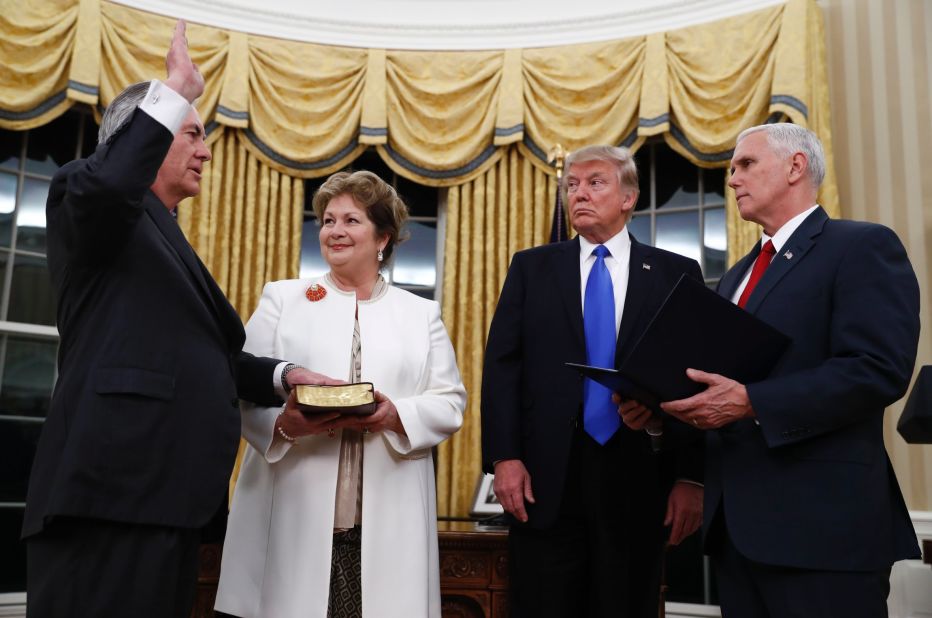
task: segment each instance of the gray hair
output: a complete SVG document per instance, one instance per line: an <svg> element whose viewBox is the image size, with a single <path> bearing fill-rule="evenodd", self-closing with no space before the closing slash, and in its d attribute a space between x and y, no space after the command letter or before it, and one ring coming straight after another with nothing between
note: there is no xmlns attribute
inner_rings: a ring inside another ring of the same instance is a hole
<svg viewBox="0 0 932 618"><path fill-rule="evenodd" d="M126 123L134 111L144 99L150 86L150 81L133 84L122 91L110 104L104 112L98 134L98 144L104 144Z"/></svg>
<svg viewBox="0 0 932 618"><path fill-rule="evenodd" d="M621 185L639 192L638 171L632 153L628 148L619 146L594 145L581 148L570 153L565 160L565 169L568 174L571 165L593 161L603 161L613 164L616 168L618 179ZM564 175L563 190L566 191L566 175Z"/></svg>
<svg viewBox="0 0 932 618"><path fill-rule="evenodd" d="M772 150L781 157L788 158L799 151L806 156L808 163L807 171L811 182L814 188L819 189L824 179L826 166L823 146L817 135L812 131L804 127L790 123L775 123L751 127L741 132L737 139L737 143L750 134L763 131L767 134L767 141Z"/></svg>

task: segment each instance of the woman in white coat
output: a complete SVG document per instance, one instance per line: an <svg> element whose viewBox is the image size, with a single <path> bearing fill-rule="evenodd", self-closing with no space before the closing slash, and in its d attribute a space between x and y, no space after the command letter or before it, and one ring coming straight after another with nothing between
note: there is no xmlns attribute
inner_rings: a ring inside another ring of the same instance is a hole
<svg viewBox="0 0 932 618"><path fill-rule="evenodd" d="M459 429L467 398L437 303L387 285L378 270L391 256L408 212L392 188L370 172L333 174L314 196L313 207L320 223L320 249L331 270L322 278L267 283L256 312L248 322L245 349L254 354L290 359L313 371L336 380L375 384L377 409L370 417L305 416L295 407L292 393L283 409L242 405L244 436L249 444L235 490L226 536L216 610L247 618L413 618L441 616L434 473L431 449Z"/></svg>

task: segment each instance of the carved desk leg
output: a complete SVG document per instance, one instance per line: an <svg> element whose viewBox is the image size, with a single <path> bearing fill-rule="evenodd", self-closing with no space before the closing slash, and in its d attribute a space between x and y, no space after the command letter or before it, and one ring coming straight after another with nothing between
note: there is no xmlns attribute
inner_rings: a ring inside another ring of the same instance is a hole
<svg viewBox="0 0 932 618"><path fill-rule="evenodd" d="M214 606L219 578L222 550L222 544L202 544L199 549L199 560L198 579L196 596L191 618L214 618L214 613L213 606Z"/></svg>

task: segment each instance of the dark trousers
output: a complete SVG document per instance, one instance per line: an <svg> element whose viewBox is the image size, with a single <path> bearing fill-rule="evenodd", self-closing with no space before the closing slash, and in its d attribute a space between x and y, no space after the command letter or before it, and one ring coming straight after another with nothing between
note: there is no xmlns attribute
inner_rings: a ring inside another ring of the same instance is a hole
<svg viewBox="0 0 932 618"><path fill-rule="evenodd" d="M652 618L657 617L663 542L662 524L665 492L659 485L649 452L617 435L603 447L579 429L575 436L560 516L553 526L542 530L519 524L511 526L509 538L510 584L510 617L515 618Z"/></svg>
<svg viewBox="0 0 932 618"><path fill-rule="evenodd" d="M869 572L811 570L762 564L748 559L736 549L721 518L717 517L713 525L717 528L712 559L717 579L723 618L882 618L888 616L886 600L889 593L890 568Z"/></svg>
<svg viewBox="0 0 932 618"><path fill-rule="evenodd" d="M195 530L110 522L90 519L62 518L51 522L43 532L27 539L27 618L93 617L98 618L189 618L195 597L200 531Z"/></svg>

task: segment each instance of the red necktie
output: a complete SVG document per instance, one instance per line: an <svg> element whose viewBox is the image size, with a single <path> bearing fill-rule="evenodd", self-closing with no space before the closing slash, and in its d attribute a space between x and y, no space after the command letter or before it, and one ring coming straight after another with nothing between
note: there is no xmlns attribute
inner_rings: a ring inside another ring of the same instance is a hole
<svg viewBox="0 0 932 618"><path fill-rule="evenodd" d="M772 241L768 240L763 246L753 266L750 277L737 303L739 307L744 308L749 297L771 262L775 254L775 250Z"/></svg>

